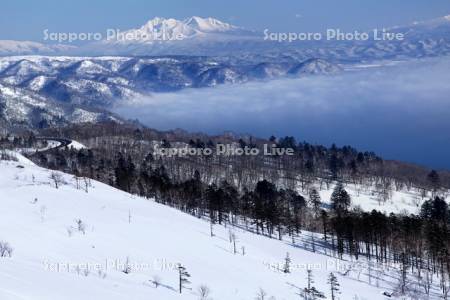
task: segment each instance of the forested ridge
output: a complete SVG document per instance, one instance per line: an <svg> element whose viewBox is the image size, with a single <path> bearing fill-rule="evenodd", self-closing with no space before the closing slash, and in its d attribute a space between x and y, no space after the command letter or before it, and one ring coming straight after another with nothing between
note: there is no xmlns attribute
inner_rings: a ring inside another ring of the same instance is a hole
<svg viewBox="0 0 450 300"><path fill-rule="evenodd" d="M385 161L371 152L360 152L348 146L343 147L312 145L305 142L297 143L293 137L278 138L272 137L268 140L228 135L212 137L200 134L189 134L181 131L163 132L131 126L107 123L49 130L43 133L48 136L68 137L84 143L89 149L56 149L31 155L31 159L42 166L71 173L77 178L93 178L128 192L156 200L198 217L207 219L211 224L211 235L216 224L240 226L256 233L279 239L288 235L293 244L298 243L297 238L302 230L318 233L311 235L313 252L315 243L321 243L330 255L341 258L346 254L357 260L363 258L383 264L399 264L402 274L401 289L406 289L408 274L415 274L418 283L425 293L429 293L433 275L439 277L443 297L447 299L450 269L450 214L448 205L444 200L448 193L448 173L431 170L399 162ZM163 147L177 147L185 144L192 148L213 147L218 143L235 143L241 146L248 145L259 147L264 143L273 143L281 147L292 147L295 151L295 156L259 156L155 157L151 151L156 143ZM349 183L373 190L380 202L389 200L393 190L413 190L425 199L417 216L400 213L387 215L374 210L370 212L351 207L352 199L346 188ZM329 206L324 204L318 190L333 188ZM33 144L33 135L15 141L19 144Z"/></svg>

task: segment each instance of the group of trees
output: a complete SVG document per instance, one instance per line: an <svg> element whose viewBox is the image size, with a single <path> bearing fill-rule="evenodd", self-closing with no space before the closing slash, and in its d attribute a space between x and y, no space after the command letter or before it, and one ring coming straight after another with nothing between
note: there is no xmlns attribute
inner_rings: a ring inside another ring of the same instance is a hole
<svg viewBox="0 0 450 300"><path fill-rule="evenodd" d="M302 299L307 300L316 300L325 298L324 293L320 291L314 286L314 282L313 273L311 269L307 269L307 286L300 290L298 294ZM335 300L338 294L340 294L340 285L337 278L334 273L330 272L327 279L327 284L329 284L331 300Z"/></svg>
<svg viewBox="0 0 450 300"><path fill-rule="evenodd" d="M277 185L292 188L300 181L302 189L313 183L327 184L337 179L365 186L376 186L381 200L385 202L390 196L392 190L407 189L430 190L437 186L450 189L450 172L434 172L441 178L438 182L430 180L429 175L430 171L421 167L396 161L386 161L371 152L361 152L349 146L338 147L334 145L328 147L297 141L292 137L260 139L249 136L236 136L229 134L217 136L209 136L202 134L192 134L179 130L164 132L132 125L107 122L98 124L83 124L60 128L53 128L43 131L40 135L76 139L95 151L102 151L102 158L114 161L119 151L125 156L131 156L135 163L140 163L148 154L153 152L155 143L162 147L188 147L200 149L209 148L215 149L218 144L231 144L241 147L255 147L262 150L264 144L274 145L281 148L292 148L295 155L251 156L225 156L221 155L178 157L158 157L156 164L164 165L173 180L182 181L188 179L196 169L201 173L203 181L218 183L224 179L235 184L238 189L254 187L261 176Z"/></svg>
<svg viewBox="0 0 450 300"><path fill-rule="evenodd" d="M342 181L338 181L331 196L329 209L324 209L317 188L310 187L306 198L293 189L279 188L273 183L264 179L258 181L253 189L246 188L239 190L236 185L224 180L219 183L205 183L202 174L198 171L194 171L190 178L184 181L174 181L165 167L157 164L150 154L139 164L135 163L132 157L118 152L116 161L99 160L92 150L68 151L55 150L52 159L56 161L66 161L65 165L70 166L73 173L101 179L121 189L147 197L155 198L158 202L172 206L198 217L208 218L212 224L227 224L242 225L256 233L278 238L289 235L295 243L295 238L303 229L321 233L323 241L329 248L331 254L341 258L345 255L350 255L357 259L361 256L383 263L392 262L402 265L403 270L417 271L422 276L426 273L439 274L445 278L450 274L449 243L449 210L446 202L438 196L424 202L420 215L402 215L396 214L386 215L378 211L366 212L360 210L350 209L351 199ZM37 154L40 159L47 159L48 154ZM430 174L433 183L439 180L437 176Z"/></svg>
<svg viewBox="0 0 450 300"><path fill-rule="evenodd" d="M0 136L0 149L4 149L25 148L31 148L37 145L38 141L36 137L32 132L28 134L21 135L17 136L11 135Z"/></svg>
<svg viewBox="0 0 450 300"><path fill-rule="evenodd" d="M417 272L421 278L427 278L428 274L440 274L442 278L447 278L450 272L449 249L449 226L448 207L439 194L448 186L447 174L384 161L370 152L359 152L350 147L326 147L297 142L291 137L268 140L280 147L292 147L296 155L268 157L254 156L223 157L219 156L203 157L155 157L151 150L155 142L165 147L175 144L175 138L192 147L212 147L219 142L235 142L242 146L247 145L259 147L261 140L226 137L195 137L180 133L160 133L151 130L122 127L115 125L95 125L90 131L77 126L70 132L91 148L82 150L66 149L57 149L33 155L32 159L44 166L99 180L128 192L140 195L177 208L198 217L210 219L211 224L229 224L240 225L256 233L278 238L289 236L294 244L302 230L320 233L321 243L329 254L338 257L349 255L358 260L362 255L371 261L399 263L405 272ZM433 197L424 203L420 215L386 214L377 211L367 212L351 208L351 198L345 187L348 183L374 187L380 201L386 201L393 189L414 189L418 191L428 191L422 195ZM319 190L333 188L329 206L323 206ZM315 251L314 233L310 248ZM45 135L68 134L59 132L50 132ZM444 292L449 280L441 284ZM429 293L426 283L423 290Z"/></svg>

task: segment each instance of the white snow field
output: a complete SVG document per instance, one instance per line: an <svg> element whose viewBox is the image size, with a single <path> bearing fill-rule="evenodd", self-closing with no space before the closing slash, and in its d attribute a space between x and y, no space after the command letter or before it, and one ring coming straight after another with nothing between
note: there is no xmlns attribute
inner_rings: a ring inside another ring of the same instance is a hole
<svg viewBox="0 0 450 300"><path fill-rule="evenodd" d="M48 141L47 139L47 144L45 147L36 149L37 148L23 148L15 149L17 152L25 154L28 153L28 154L36 152L44 152L50 150L50 149L59 147L61 144L61 142L49 139Z"/></svg>
<svg viewBox="0 0 450 300"><path fill-rule="evenodd" d="M428 192L422 197L419 192L415 189L408 190L404 188L398 191L392 188L390 199L384 201L379 198L375 186L362 187L361 185L353 184L348 184L344 186L346 190L351 196L351 207L356 209L356 207L369 212L375 209L386 214L394 213L413 214L419 214L421 206L424 202L432 197L431 192ZM321 189L317 185L316 187L321 197L322 202L327 206L331 205L330 198L336 184L330 184L330 187ZM450 191L446 191L442 190L439 194L439 196L445 199L449 204L450 200ZM308 195L300 192L306 199L308 199Z"/></svg>
<svg viewBox="0 0 450 300"><path fill-rule="evenodd" d="M68 146L69 149L72 148L76 150L79 150L87 148L87 147L82 144L79 142L72 140L72 141Z"/></svg>
<svg viewBox="0 0 450 300"><path fill-rule="evenodd" d="M316 254L311 251L311 234L304 232L294 247L289 240L281 241L261 236L235 228L214 226L215 237L210 237L210 227L208 222L147 199L136 197L95 181L91 181L86 193L84 180L79 181L79 189L73 176L44 169L22 159L18 162L0 161L0 241L6 242L13 248L12 257L0 257L0 300L58 300L73 299L80 300L201 299L197 290L200 285L207 285L211 291L210 296L203 299L228 300L257 300L257 292L261 287L267 294L266 299L300 299L297 293L306 286L306 268L312 268L316 287L331 299L327 278L329 272L334 272L339 279L341 292L337 298L342 300L361 299L386 299L382 292L395 292L398 285L399 272L393 265L383 270L373 266L369 269L364 261L354 262L335 259L318 246ZM178 290L178 273L175 266L179 263L183 264L191 275L191 282L180 296ZM411 296L393 296L389 299L425 299L417 286L410 284ZM291 274L285 274L281 270L287 251L292 259ZM239 254L233 254L232 245L229 241L230 228L238 237L237 247ZM60 182L58 190L51 178L52 172ZM156 288L153 283L154 276L159 276L161 285ZM434 286L432 297L438 298L438 288ZM130 272L123 273L128 259ZM245 246L245 256L240 253Z"/></svg>
<svg viewBox="0 0 450 300"><path fill-rule="evenodd" d="M37 152L44 152L54 148L60 147L62 142L58 141L49 139L45 141L48 143L45 147L41 148L19 148L15 149L15 153L16 152L24 154L31 154ZM68 149L72 149L77 150L86 149L87 147L82 144L78 141L72 140L67 146Z"/></svg>

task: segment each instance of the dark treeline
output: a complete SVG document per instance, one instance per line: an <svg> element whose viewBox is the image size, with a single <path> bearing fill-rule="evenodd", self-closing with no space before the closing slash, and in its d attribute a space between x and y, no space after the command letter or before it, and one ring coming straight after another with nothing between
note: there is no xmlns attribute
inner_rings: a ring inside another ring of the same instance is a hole
<svg viewBox="0 0 450 300"><path fill-rule="evenodd" d="M11 135L0 136L0 149L5 149L26 148L30 148L40 146L42 146L42 144L38 145L38 141L36 138L35 134L31 133L26 135L20 136L9 136Z"/></svg>
<svg viewBox="0 0 450 300"><path fill-rule="evenodd" d="M302 190L310 183L319 180L321 185L337 179L346 182L377 187L377 191L384 202L389 196L389 190L414 189L424 192L433 188L428 177L430 169L407 163L383 160L371 152L361 152L349 146L340 147L315 145L305 142L298 142L292 137L260 139L249 136L226 134L218 136L210 136L203 134L188 133L182 130L164 132L128 124L122 125L115 123L102 123L96 124L73 125L69 127L48 129L39 133L44 136L72 138L83 143L93 150L98 149L110 153L105 155L113 161L118 152L131 156L138 165L154 149L155 143L173 147L181 147L188 145L195 148L214 147L218 144L235 144L239 147L256 147L261 149L263 144L273 144L278 147L295 149L295 156L220 156L206 157L198 156L161 158L160 162L174 180L184 181L196 170L200 171L205 181L218 183L224 179L237 184L239 189L246 188L254 188L255 184L262 178L283 186L293 188L300 182ZM450 172L439 171L439 187L450 188Z"/></svg>

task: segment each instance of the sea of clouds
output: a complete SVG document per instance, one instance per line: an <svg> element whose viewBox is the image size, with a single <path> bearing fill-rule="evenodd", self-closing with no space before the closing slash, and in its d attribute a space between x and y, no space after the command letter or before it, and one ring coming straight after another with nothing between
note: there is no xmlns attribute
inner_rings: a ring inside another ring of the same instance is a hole
<svg viewBox="0 0 450 300"><path fill-rule="evenodd" d="M170 129L179 128L210 133L221 133L225 131L233 131L239 133L250 133L261 137L293 135L299 140L328 145L335 143L339 145L349 144L363 150L371 150L387 158L414 162L438 168L450 169L450 80L450 57L353 67L337 75L329 76L309 76L213 87L200 89L188 89L171 93L158 93L145 97L122 103L115 108L116 112L126 117L139 120L150 127L160 129Z"/></svg>

